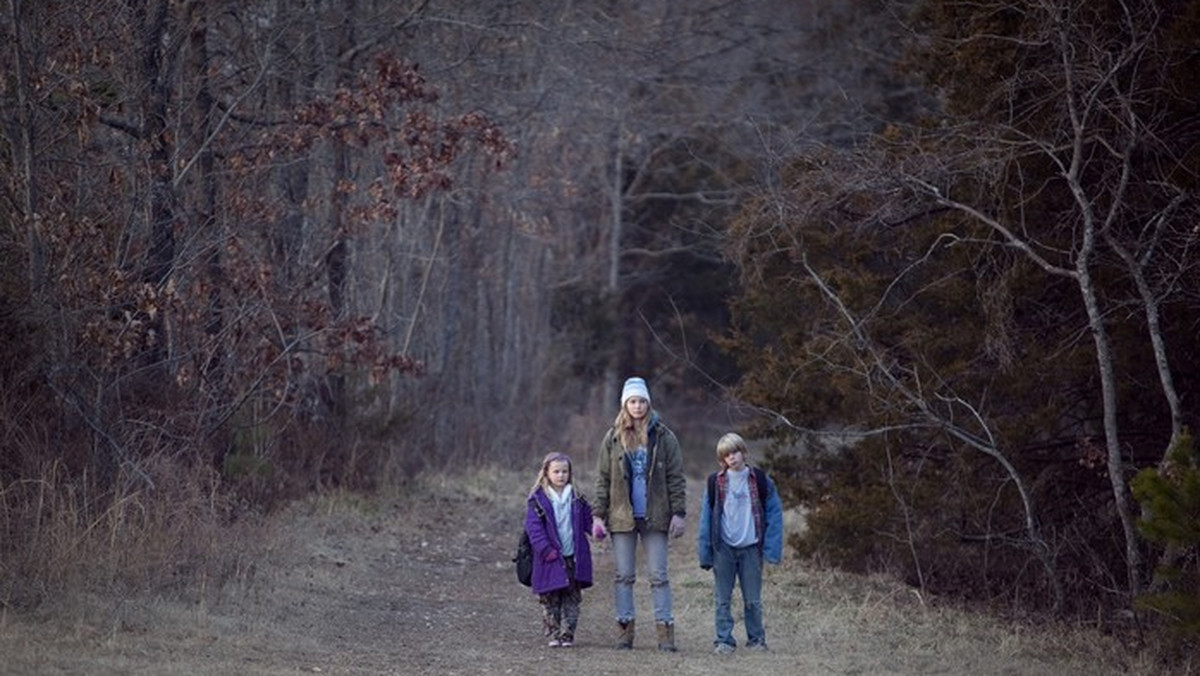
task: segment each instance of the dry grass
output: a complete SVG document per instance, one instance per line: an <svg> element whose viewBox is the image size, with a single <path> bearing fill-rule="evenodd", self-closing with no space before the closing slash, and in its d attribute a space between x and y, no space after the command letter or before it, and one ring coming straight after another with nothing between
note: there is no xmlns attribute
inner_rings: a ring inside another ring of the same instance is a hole
<svg viewBox="0 0 1200 676"><path fill-rule="evenodd" d="M1011 619L958 607L938 599L923 598L915 589L882 575L864 576L815 567L787 558L781 566L766 568L764 599L769 641L784 643L818 667L813 673L860 674L997 674L1062 676L1066 674L1183 676L1200 672L1195 661L1167 665L1161 658L1166 652L1146 636L1137 645L1086 626L1076 626L1043 618ZM672 574L677 584L701 596L700 606L711 603L711 575L690 569L686 554L679 574ZM734 607L741 603L735 591Z"/></svg>
<svg viewBox="0 0 1200 676"><path fill-rule="evenodd" d="M45 507L37 524L42 555L57 557L57 575L43 574L43 584L70 586L69 604L45 604L38 620L23 612L0 613L0 673L196 674L219 673L421 673L462 674L558 672L640 674L707 674L717 668L710 651L712 613L711 574L696 568L692 530L670 554L681 653L666 657L649 648L622 655L606 646L610 555L603 544L596 546L599 586L586 594L580 646L568 655L547 655L533 625L537 607L512 579L509 554L533 472L501 469L413 477L400 487L371 496L333 491L291 505L251 532L228 529L211 517L223 514L214 492L178 487L178 500L160 505L145 491L129 490L85 511L80 494L49 473L37 491L22 489L20 504L57 505L64 515ZM765 598L770 655L738 655L720 666L725 676L760 673L1041 675L1195 674L1192 664L1166 670L1148 649L1137 653L1116 639L1087 628L1005 620L919 597L912 589L884 577L852 575L818 569L791 559L767 569ZM463 650L446 651L437 647L447 631L471 638ZM692 484L689 497L698 502L700 486ZM18 515L6 506L4 526ZM96 556L97 570L88 570L88 556ZM147 560L127 569L139 555ZM6 505L18 492L5 492Z"/></svg>
<svg viewBox="0 0 1200 676"><path fill-rule="evenodd" d="M72 479L58 462L44 465L36 478L13 482L0 488L0 531L5 535L0 550L0 606L26 611L44 609L62 613L64 604L93 595L121 596L144 591L202 601L210 590L249 576L256 553L252 546L229 546L254 542L253 532L258 526L246 515L233 520L234 508L218 490L217 479L204 469L188 469L166 463L146 468L154 487L139 477L122 475L104 484L87 475Z"/></svg>
<svg viewBox="0 0 1200 676"><path fill-rule="evenodd" d="M1137 674L1163 674L1164 670L1149 653L1136 654L1115 639L1088 629L1077 629L1057 624L1035 624L1004 620L984 614L943 606L921 598L913 589L883 577L847 575L834 571L809 569L792 562L771 575L769 596L773 601L770 614L776 625L788 626L813 653L838 661L851 657L851 670L860 673L888 673Z"/></svg>

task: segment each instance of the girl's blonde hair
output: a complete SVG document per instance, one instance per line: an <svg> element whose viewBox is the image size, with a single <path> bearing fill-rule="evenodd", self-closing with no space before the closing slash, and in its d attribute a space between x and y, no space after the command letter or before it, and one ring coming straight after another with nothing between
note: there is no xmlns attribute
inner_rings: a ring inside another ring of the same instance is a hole
<svg viewBox="0 0 1200 676"><path fill-rule="evenodd" d="M568 468L568 477L567 484L573 484L573 464L569 456L560 452L550 452L544 457L535 483L530 492L531 496L539 487L547 489L550 485L548 471L551 463L558 461L566 461Z"/></svg>
<svg viewBox="0 0 1200 676"><path fill-rule="evenodd" d="M730 432L722 436L718 441L716 447L716 455L720 466L725 469L725 458L735 452L741 451L748 464L749 451L748 447L744 439L737 433Z"/></svg>
<svg viewBox="0 0 1200 676"><path fill-rule="evenodd" d="M614 433L625 451L648 446L648 434L649 422L652 416L652 409L648 407L646 415L639 419L635 419L629 414L625 405L623 403L613 423Z"/></svg>

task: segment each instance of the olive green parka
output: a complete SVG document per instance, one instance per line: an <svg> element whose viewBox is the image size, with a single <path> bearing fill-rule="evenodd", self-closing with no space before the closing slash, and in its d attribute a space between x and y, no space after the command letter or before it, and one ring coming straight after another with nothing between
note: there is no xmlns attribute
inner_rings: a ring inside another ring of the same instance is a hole
<svg viewBox="0 0 1200 676"><path fill-rule="evenodd" d="M686 516L686 482L680 445L674 433L651 410L648 431L648 464L646 521L648 528L664 532L668 531L672 515ZM631 501L632 470L630 460L614 430L610 427L600 446L593 506L593 514L603 519L610 532L630 532L635 526Z"/></svg>

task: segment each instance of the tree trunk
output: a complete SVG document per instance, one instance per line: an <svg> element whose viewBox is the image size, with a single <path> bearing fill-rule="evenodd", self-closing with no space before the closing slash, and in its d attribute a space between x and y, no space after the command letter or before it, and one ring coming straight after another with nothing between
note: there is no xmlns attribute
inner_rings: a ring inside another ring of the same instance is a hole
<svg viewBox="0 0 1200 676"><path fill-rule="evenodd" d="M17 139L15 154L21 176L18 182L21 187L20 205L26 229L28 252L27 273L31 297L37 299L41 297L46 280L46 254L38 224L39 195L37 177L33 170L35 149L36 123L28 91L28 48L24 30L23 3L19 0L9 0L9 13L12 23L14 38L12 45L16 95Z"/></svg>
<svg viewBox="0 0 1200 676"><path fill-rule="evenodd" d="M172 272L175 255L175 221L171 158L174 146L167 124L171 84L163 49L164 41L168 39L169 2L160 0L150 6L136 3L135 19L140 40L140 74L144 92L140 103L141 123L141 141L148 145L149 193L148 215L149 245L143 271L143 281L159 289L163 287ZM156 338L148 347L146 356L149 364L162 364L165 352L163 312L147 319Z"/></svg>
<svg viewBox="0 0 1200 676"><path fill-rule="evenodd" d="M346 317L346 300L345 296L348 260L348 245L344 222L347 199L341 188L343 180L347 180L348 171L347 148L341 140L334 140L332 177L330 205L330 222L333 242L325 257L325 263L330 319L335 325ZM337 426L344 426L347 409L345 381L340 360L335 360L334 365L327 373L331 402L331 411ZM329 350L340 350L340 336L331 336Z"/></svg>
<svg viewBox="0 0 1200 676"><path fill-rule="evenodd" d="M623 229L623 181L624 173L623 156L624 150L622 141L623 123L618 123L613 144L612 182L609 189L610 193L609 203L610 219L607 284L607 300L610 321L617 323L621 322L621 260ZM602 407L607 407L618 398L618 380L621 376L621 361L625 350L613 349L605 371L602 401Z"/></svg>
<svg viewBox="0 0 1200 676"><path fill-rule="evenodd" d="M1079 283L1095 345L1098 368L1102 387L1103 425L1106 440L1107 466L1114 502L1114 507L1119 517L1125 541L1128 582L1130 595L1135 597L1140 594L1141 556L1123 466L1117 417L1118 408L1114 370L1107 334L1100 309L1086 264L1086 258L1081 257L1079 268Z"/></svg>

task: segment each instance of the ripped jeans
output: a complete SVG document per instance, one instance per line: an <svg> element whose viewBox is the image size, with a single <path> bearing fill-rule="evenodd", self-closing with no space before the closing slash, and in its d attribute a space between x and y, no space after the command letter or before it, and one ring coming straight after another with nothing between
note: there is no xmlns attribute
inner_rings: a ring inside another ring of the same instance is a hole
<svg viewBox="0 0 1200 676"><path fill-rule="evenodd" d="M616 616L617 621L623 623L635 619L633 588L636 581L636 556L637 544L640 539L645 549L645 556L653 598L653 611L656 622L673 624L672 597L668 576L668 533L649 529L643 520L637 519L634 532L611 532L611 542L615 558L616 570L614 593Z"/></svg>

